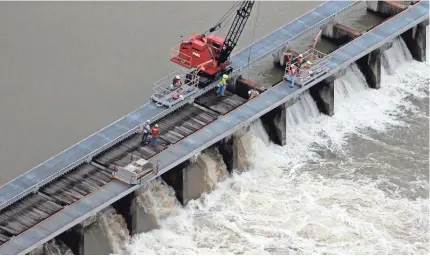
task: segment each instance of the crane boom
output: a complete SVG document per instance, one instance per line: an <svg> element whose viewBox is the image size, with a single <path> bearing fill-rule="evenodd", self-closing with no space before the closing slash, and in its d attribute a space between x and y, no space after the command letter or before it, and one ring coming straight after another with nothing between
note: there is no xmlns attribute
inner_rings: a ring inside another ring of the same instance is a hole
<svg viewBox="0 0 430 256"><path fill-rule="evenodd" d="M245 26L248 19L251 14L252 9L255 2L252 0L250 1L243 1L238 9L235 17L225 39L223 47L217 60L219 64L226 62L230 56L233 50L236 46Z"/></svg>

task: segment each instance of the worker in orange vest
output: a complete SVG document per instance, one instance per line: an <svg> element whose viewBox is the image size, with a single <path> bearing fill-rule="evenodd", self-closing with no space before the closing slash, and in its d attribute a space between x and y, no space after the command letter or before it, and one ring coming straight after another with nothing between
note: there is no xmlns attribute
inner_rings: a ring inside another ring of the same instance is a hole
<svg viewBox="0 0 430 256"><path fill-rule="evenodd" d="M158 124L154 124L156 125L152 128L151 133L152 137L151 141L151 145L155 145L157 141L157 139L159 135L160 131L158 127Z"/></svg>

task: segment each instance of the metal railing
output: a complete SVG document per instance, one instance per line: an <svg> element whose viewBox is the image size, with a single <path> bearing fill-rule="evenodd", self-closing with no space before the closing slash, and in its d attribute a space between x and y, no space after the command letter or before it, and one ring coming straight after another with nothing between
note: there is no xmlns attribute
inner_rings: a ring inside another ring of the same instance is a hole
<svg viewBox="0 0 430 256"><path fill-rule="evenodd" d="M310 49L302 53L303 57L303 62L299 71L297 75L297 84L302 86L312 81L322 75L328 71L328 65L330 62L332 57L329 55L319 51L315 49ZM287 64L284 77L288 78L289 74L288 73L290 69L289 65ZM297 65L299 57L295 57L292 61L292 65ZM309 60L313 64L307 64ZM306 68L307 65L311 67Z"/></svg>
<svg viewBox="0 0 430 256"><path fill-rule="evenodd" d="M191 68L191 65L192 57L186 54L180 52L179 47L181 46L176 46L171 49L171 58L176 61L180 63L177 63L186 66L184 67Z"/></svg>
<svg viewBox="0 0 430 256"><path fill-rule="evenodd" d="M335 13L320 21L311 27L308 28L304 30L300 33L292 37L283 43L274 47L270 50L269 50L264 53L253 59L248 63L240 67L235 70L233 70L233 72L237 72L243 69L260 60L265 57L269 54L274 52L286 46L293 41L317 29L321 29L323 25L325 25L330 21L334 19L341 14L341 13L357 4L361 2L359 1L354 1L354 2L343 8ZM263 37L262 39L255 43L256 44L260 41L265 39ZM274 33L274 32L268 35L268 36ZM277 30L284 28L282 27Z"/></svg>
<svg viewBox="0 0 430 256"><path fill-rule="evenodd" d="M156 105L160 107L164 105L170 107L176 103L186 98L198 90L199 77L192 73L196 71L180 70L175 71L155 82L153 87L154 93L151 97L156 103ZM173 85L173 80L177 75L181 80L181 85L177 86Z"/></svg>

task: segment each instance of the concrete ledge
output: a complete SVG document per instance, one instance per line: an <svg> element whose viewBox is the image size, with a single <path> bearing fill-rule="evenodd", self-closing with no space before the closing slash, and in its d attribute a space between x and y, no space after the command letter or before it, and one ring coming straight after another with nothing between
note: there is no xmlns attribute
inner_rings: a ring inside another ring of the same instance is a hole
<svg viewBox="0 0 430 256"><path fill-rule="evenodd" d="M411 54L415 60L423 62L426 61L426 48L427 32L426 27L429 22L429 18L423 22L420 23L407 31L401 35L405 42Z"/></svg>
<svg viewBox="0 0 430 256"><path fill-rule="evenodd" d="M390 1L380 0L378 1L367 1L368 7L368 11L369 11L378 15L382 17L387 18L391 17L407 9L409 5L405 5L401 3L394 1Z"/></svg>
<svg viewBox="0 0 430 256"><path fill-rule="evenodd" d="M331 77L330 79L327 79L320 82L314 86L309 90L310 94L314 100L320 112L324 114L329 116L333 116L334 114L334 83L335 77Z"/></svg>
<svg viewBox="0 0 430 256"><path fill-rule="evenodd" d="M323 36L330 39L334 42L339 45L343 45L362 35L363 34L359 31L355 30L342 24L338 23L333 23L335 24L328 24L323 31Z"/></svg>
<svg viewBox="0 0 430 256"><path fill-rule="evenodd" d="M359 68L363 74L366 80L366 81L370 88L379 89L380 89L381 85L380 86L381 80L381 62L382 52L380 49L376 49L367 55L357 60L357 64Z"/></svg>

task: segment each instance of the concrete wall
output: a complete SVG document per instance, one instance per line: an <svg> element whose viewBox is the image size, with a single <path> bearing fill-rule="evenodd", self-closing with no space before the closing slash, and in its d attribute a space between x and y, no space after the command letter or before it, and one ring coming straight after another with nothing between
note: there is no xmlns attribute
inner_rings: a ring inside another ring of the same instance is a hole
<svg viewBox="0 0 430 256"><path fill-rule="evenodd" d="M334 42L339 45L343 45L349 42L358 37L362 34L361 32L349 27L339 23L330 23L324 28L323 32L323 36L324 36L330 39Z"/></svg>
<svg viewBox="0 0 430 256"><path fill-rule="evenodd" d="M358 60L357 63L358 66L361 71L366 79L366 81L370 88L379 89L380 89L381 83L381 63L382 51L379 49L377 49L363 57Z"/></svg>
<svg viewBox="0 0 430 256"><path fill-rule="evenodd" d="M335 77L330 77L310 88L310 94L316 103L317 106L320 112L329 116L335 115L334 114L334 83Z"/></svg>
<svg viewBox="0 0 430 256"><path fill-rule="evenodd" d="M427 18L427 20L410 29L401 35L404 40L414 59L421 62L426 61L426 49L427 31L426 27L428 26L429 21Z"/></svg>
<svg viewBox="0 0 430 256"><path fill-rule="evenodd" d="M286 145L287 138L286 137L286 126L287 128L286 119L286 114L287 104L285 103L270 111L261 117L261 120L266 131L269 136L270 140L279 145L282 146Z"/></svg>
<svg viewBox="0 0 430 256"><path fill-rule="evenodd" d="M113 249L121 244L121 242L129 236L128 232L124 233L125 229L124 228L127 224L123 221L128 219L117 213L114 207L111 206L98 213L97 215L91 217L67 231L56 237L67 246L74 254L95 255L104 255L114 253ZM120 203L123 204L124 199L120 199L116 204ZM127 200L132 196L128 196L124 198ZM130 215L128 216L131 217L136 216L136 214Z"/></svg>
<svg viewBox="0 0 430 256"><path fill-rule="evenodd" d="M381 0L377 1L367 1L367 7L368 11L372 12L381 16L385 18L388 18L393 16L399 13L404 10L409 6L411 2L416 2L414 1L410 1L410 3L403 3L400 1L386 1Z"/></svg>

